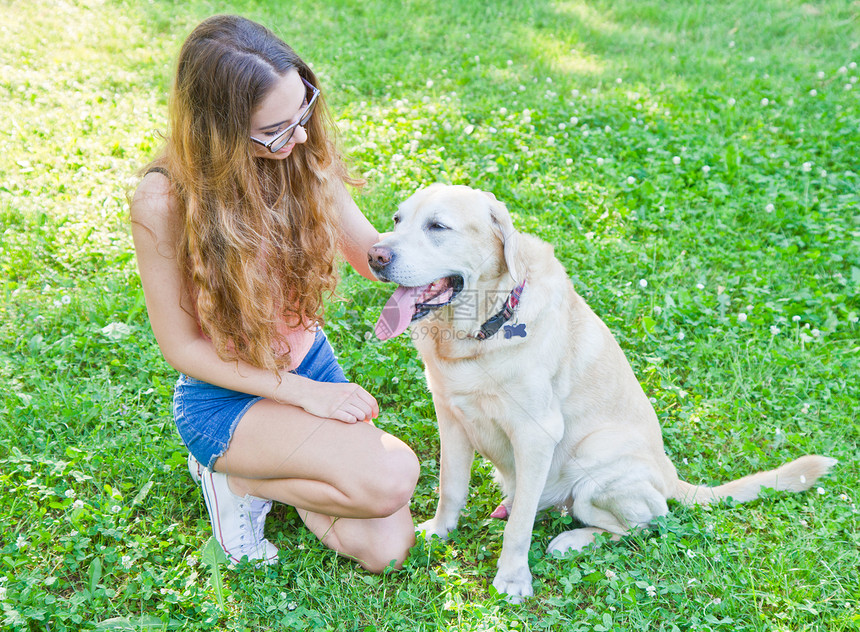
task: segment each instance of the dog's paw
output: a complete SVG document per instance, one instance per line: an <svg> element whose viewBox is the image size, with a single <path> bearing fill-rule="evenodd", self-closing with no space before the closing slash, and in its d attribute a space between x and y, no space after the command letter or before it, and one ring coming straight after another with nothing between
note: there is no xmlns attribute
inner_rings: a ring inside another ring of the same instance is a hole
<svg viewBox="0 0 860 632"><path fill-rule="evenodd" d="M446 539L452 529L446 528L444 524L434 518L426 521L416 526L416 531L424 535L425 539L429 541L435 536L441 539Z"/></svg>
<svg viewBox="0 0 860 632"><path fill-rule="evenodd" d="M547 548L547 553L551 555L555 553L563 554L569 551L581 551L590 545L594 544L596 534L605 532L601 529L592 527L586 527L563 532L554 538L549 544Z"/></svg>
<svg viewBox="0 0 860 632"><path fill-rule="evenodd" d="M525 598L533 596L532 577L527 565L509 572L500 570L493 581L494 588L501 594L505 595L508 602L514 604L518 604L523 602Z"/></svg>

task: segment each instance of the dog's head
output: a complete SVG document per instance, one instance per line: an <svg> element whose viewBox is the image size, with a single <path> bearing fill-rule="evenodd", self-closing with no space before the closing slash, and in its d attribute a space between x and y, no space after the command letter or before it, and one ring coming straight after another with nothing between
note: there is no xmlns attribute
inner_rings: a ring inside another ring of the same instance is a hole
<svg viewBox="0 0 860 632"><path fill-rule="evenodd" d="M400 205L394 217L395 229L369 251L370 268L380 280L393 282L400 286L386 307L389 311L389 325L376 333L382 340L397 335L406 329L411 321L424 317L432 311L452 302L463 289L477 287L478 283L505 277L515 286L520 280L516 262L517 235L506 207L491 194L467 187L436 184L418 191Z"/></svg>

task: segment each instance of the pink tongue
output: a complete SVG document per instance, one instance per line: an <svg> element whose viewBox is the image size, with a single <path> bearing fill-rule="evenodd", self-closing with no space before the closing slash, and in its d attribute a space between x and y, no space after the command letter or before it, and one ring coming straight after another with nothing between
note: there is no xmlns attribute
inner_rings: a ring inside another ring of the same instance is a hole
<svg viewBox="0 0 860 632"><path fill-rule="evenodd" d="M417 287L409 287L399 286L389 299L383 309L375 328L375 333L378 339L383 341L397 336L407 329L415 312L415 304L429 286Z"/></svg>

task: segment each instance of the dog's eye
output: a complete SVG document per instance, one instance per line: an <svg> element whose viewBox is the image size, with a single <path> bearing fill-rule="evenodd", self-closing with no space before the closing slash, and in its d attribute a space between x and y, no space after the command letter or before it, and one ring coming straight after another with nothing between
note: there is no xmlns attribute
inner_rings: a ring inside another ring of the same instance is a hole
<svg viewBox="0 0 860 632"><path fill-rule="evenodd" d="M396 226L401 220L400 216L399 215L395 215L393 218L393 221Z"/></svg>
<svg viewBox="0 0 860 632"><path fill-rule="evenodd" d="M449 227L437 221L434 221L428 224L428 229L435 231L449 230Z"/></svg>

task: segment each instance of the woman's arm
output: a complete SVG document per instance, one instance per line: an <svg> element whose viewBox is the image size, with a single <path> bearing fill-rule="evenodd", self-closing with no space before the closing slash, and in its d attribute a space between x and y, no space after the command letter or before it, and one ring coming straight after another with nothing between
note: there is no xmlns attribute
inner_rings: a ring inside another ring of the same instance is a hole
<svg viewBox="0 0 860 632"><path fill-rule="evenodd" d="M144 178L135 195L131 205L132 230L137 260L151 326L157 342L168 364L185 375L222 387L272 399L279 402L296 405L316 415L351 422L377 417L378 409L375 399L355 384L334 385L318 382L284 371L279 376L271 371L255 367L241 361L224 361L219 358L211 341L204 337L192 312L190 297L185 293L175 251L178 227L175 223L176 202L170 191L170 184L165 176L154 172Z"/></svg>
<svg viewBox="0 0 860 632"><path fill-rule="evenodd" d="M353 200L345 186L341 186L337 202L340 214L340 238L339 247L344 256L356 271L366 278L374 281L378 280L371 271L368 264L368 252L372 246L379 242L381 237L375 228L369 222Z"/></svg>

